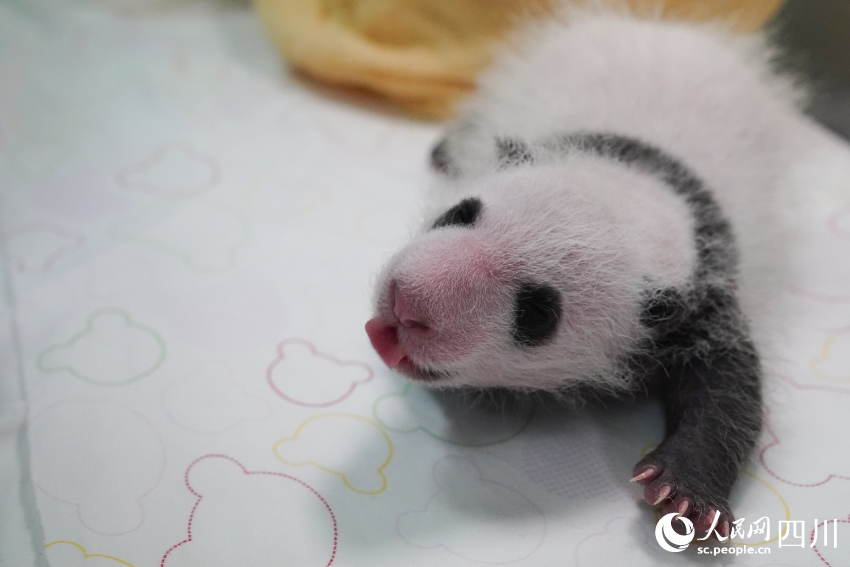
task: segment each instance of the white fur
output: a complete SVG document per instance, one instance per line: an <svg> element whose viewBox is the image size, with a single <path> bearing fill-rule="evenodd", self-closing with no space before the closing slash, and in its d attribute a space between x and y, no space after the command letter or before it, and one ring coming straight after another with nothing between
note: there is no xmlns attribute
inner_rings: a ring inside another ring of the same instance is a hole
<svg viewBox="0 0 850 567"><path fill-rule="evenodd" d="M775 277L776 249L774 186L781 167L785 117L793 113L796 91L769 71L768 52L758 38L743 38L709 26L642 20L620 15L572 14L567 23L555 21L532 30L520 50L506 52L481 82L480 94L469 104L463 118L449 130L447 149L463 173L458 181L442 180L427 223L466 196L479 196L485 205L477 226L425 230L391 260L380 279L376 299L378 314L386 313L388 281L401 281L440 332L426 341L399 330L399 339L415 363L427 368L449 371L453 377L432 383L436 386L470 385L562 389L589 380L604 388L618 389L630 386L630 377L622 372L622 358L647 335L639 323L641 293L651 281L655 287L681 286L693 270L695 254L690 210L663 182L612 161L586 155L547 158L500 172L496 165L495 137L535 140L582 131L604 132L634 137L658 147L681 161L708 186L731 222L741 256L739 298L751 319L761 319L759 298ZM564 317L555 340L540 347L516 348L508 334L512 313L511 286L526 280L550 282L564 295ZM463 349L454 352L451 341L463 341Z"/></svg>

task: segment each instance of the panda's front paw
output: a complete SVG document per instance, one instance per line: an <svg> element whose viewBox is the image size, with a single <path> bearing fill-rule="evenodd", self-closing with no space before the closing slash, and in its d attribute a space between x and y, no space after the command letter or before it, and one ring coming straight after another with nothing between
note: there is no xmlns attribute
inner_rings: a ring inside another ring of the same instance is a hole
<svg viewBox="0 0 850 567"><path fill-rule="evenodd" d="M644 485L644 498L649 505L661 507L663 514L675 512L691 521L698 535L703 536L710 530L718 540L725 541L729 536L731 527L734 520L728 505L728 490L710 485L711 471L700 471L698 466L689 463L681 464L681 458L667 454L660 449L656 449L640 461L634 468L632 481Z"/></svg>

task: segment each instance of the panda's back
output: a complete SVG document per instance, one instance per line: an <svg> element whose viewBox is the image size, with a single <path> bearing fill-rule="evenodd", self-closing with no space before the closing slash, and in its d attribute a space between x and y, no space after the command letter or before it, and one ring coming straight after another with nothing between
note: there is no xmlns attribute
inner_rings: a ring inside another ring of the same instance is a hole
<svg viewBox="0 0 850 567"><path fill-rule="evenodd" d="M480 94L470 105L467 119L473 126L469 146L484 145L494 137L518 137L529 141L570 132L607 132L639 139L664 151L693 171L713 193L732 225L740 255L741 301L751 316L758 308L766 287L777 282L776 196L776 182L783 166L784 135L796 94L789 81L772 73L769 63L769 52L759 38L744 37L704 25L643 20L617 15L583 15L568 23L551 22L529 32L525 46L505 52L482 81Z"/></svg>
<svg viewBox="0 0 850 567"><path fill-rule="evenodd" d="M792 94L768 69L766 51L757 40L740 37L701 25L641 20L616 16L586 16L571 24L551 23L536 31L526 46L504 54L482 81L482 93L474 106L496 130L528 137L544 136L558 129L607 131L642 139L675 154L711 181L738 180L728 168L769 158L776 148L776 113L783 113Z"/></svg>

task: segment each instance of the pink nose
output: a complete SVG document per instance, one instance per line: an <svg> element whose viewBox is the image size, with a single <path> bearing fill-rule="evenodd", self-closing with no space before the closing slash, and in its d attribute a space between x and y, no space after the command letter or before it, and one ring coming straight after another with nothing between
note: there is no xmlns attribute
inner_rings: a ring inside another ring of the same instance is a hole
<svg viewBox="0 0 850 567"><path fill-rule="evenodd" d="M364 327L375 350L389 368L395 368L407 358L407 353L399 340L399 329L403 327L406 335L410 338L415 337L424 338L432 335L433 331L426 322L426 318L418 312L414 304L398 287L394 281L390 286L389 292L392 312L395 320L387 320L379 317L369 320Z"/></svg>
<svg viewBox="0 0 850 567"><path fill-rule="evenodd" d="M416 311L412 304L398 288L397 286L394 286L393 292L394 296L393 305L393 311L402 326L412 329L423 331L429 330L429 326L424 322L424 318Z"/></svg>
<svg viewBox="0 0 850 567"><path fill-rule="evenodd" d="M398 330L397 326L386 322L379 318L373 318L366 323L365 328L367 334L374 349L389 368L395 368L406 357L406 353L400 345L397 332Z"/></svg>

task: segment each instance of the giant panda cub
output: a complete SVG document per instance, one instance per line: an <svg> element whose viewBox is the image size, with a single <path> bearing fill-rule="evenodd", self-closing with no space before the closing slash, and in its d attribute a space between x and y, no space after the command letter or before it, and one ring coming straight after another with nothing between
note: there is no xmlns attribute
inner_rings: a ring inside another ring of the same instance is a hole
<svg viewBox="0 0 850 567"><path fill-rule="evenodd" d="M758 334L759 299L768 284L775 187L782 164L786 119L796 114L796 88L770 69L770 51L758 37L743 37L706 25L656 21L615 14L577 14L539 26L494 65L481 82L479 93L431 153L437 178L433 202L421 231L388 261L377 281L374 318L365 325L371 343L386 365L424 387L550 391L564 397L588 389L615 395L647 390L661 397L665 412L666 438L635 465L632 481L642 484L646 502L691 519L698 532L728 537L733 518L728 501L730 490L758 440L762 419L762 359Z"/></svg>

